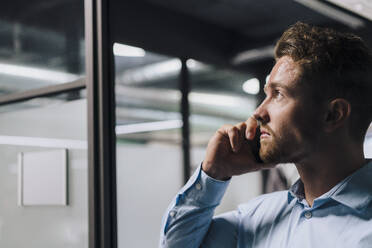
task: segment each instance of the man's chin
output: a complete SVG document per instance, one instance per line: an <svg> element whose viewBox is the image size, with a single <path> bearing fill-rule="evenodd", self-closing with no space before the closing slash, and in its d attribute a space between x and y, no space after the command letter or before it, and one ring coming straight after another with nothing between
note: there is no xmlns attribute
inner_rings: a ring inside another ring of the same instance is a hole
<svg viewBox="0 0 372 248"><path fill-rule="evenodd" d="M261 160L265 163L279 163L281 162L281 158L279 154L280 154L279 150L275 149L271 149L268 147L262 146L259 151L259 156Z"/></svg>
<svg viewBox="0 0 372 248"><path fill-rule="evenodd" d="M279 161L281 160L273 158L270 156L260 155L260 159L264 162L262 163L268 163L266 164L271 163L277 164L281 162Z"/></svg>

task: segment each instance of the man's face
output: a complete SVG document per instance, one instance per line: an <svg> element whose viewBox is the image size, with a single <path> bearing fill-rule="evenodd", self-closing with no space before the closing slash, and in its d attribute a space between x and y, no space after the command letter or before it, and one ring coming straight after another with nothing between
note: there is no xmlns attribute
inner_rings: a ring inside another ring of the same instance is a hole
<svg viewBox="0 0 372 248"><path fill-rule="evenodd" d="M260 156L263 161L276 163L283 162L298 162L302 159L316 147L320 120L321 117L310 96L310 87L302 84L299 79L301 71L299 66L289 56L284 56L277 61L271 72L269 80L265 86L266 98L254 113L254 117L261 121L260 152Z"/></svg>

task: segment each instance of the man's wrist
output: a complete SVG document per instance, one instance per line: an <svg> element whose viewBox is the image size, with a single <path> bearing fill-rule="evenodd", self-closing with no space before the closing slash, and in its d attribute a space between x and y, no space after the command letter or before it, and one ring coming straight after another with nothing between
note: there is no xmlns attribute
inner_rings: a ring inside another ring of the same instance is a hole
<svg viewBox="0 0 372 248"><path fill-rule="evenodd" d="M232 176L227 176L219 170L218 171L217 166L213 166L213 164L209 162L203 161L202 164L202 168L201 166L202 171L210 177L216 180L222 181L226 181L230 179L231 177Z"/></svg>

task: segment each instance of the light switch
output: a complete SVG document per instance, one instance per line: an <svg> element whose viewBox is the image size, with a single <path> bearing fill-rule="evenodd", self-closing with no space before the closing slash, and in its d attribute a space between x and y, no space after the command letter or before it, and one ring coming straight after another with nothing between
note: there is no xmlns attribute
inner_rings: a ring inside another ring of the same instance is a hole
<svg viewBox="0 0 372 248"><path fill-rule="evenodd" d="M53 150L33 152L27 152L19 153L18 160L19 165L18 178L18 184L19 188L18 193L18 203L20 206L61 205L67 205L67 149L61 149L59 150Z"/></svg>

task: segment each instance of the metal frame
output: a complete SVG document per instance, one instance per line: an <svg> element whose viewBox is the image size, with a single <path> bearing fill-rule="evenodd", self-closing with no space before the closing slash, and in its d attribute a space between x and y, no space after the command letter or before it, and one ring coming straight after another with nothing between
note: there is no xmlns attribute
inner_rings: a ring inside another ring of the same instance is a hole
<svg viewBox="0 0 372 248"><path fill-rule="evenodd" d="M73 82L56 85L30 90L22 92L14 93L2 96L0 96L0 106L24 101L29 100L35 98L42 97L51 96L63 93L80 90L85 88L85 81L84 79L80 79Z"/></svg>
<svg viewBox="0 0 372 248"><path fill-rule="evenodd" d="M89 194L89 248L117 248L116 194L116 152L115 119L114 64L114 59L112 49L112 43L109 28L109 1L101 0L85 0L85 28L86 50L86 71L88 98L88 170L89 176L88 180Z"/></svg>
<svg viewBox="0 0 372 248"><path fill-rule="evenodd" d="M190 86L189 73L187 65L187 59L183 58L181 60L180 82L179 86L182 95L181 102L181 111L183 124L182 127L182 139L183 161L183 169L184 183L187 182L191 174L190 169L190 133L189 116L190 116L188 95L190 91Z"/></svg>

